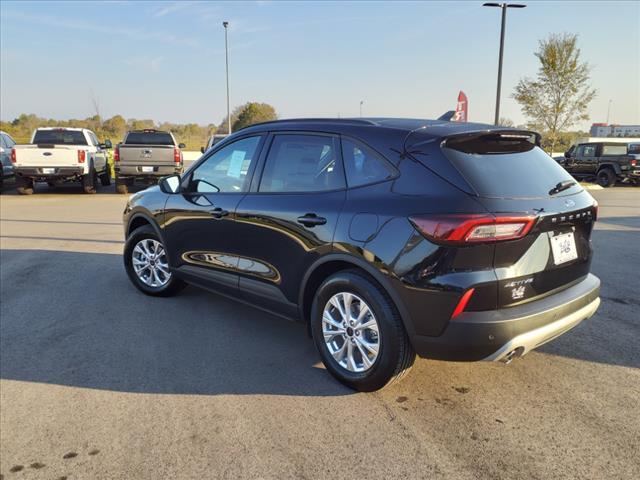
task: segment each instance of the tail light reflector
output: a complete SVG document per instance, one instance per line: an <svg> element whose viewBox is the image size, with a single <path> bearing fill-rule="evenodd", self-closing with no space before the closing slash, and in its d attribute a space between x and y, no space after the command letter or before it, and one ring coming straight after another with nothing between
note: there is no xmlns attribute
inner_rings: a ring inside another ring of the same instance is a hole
<svg viewBox="0 0 640 480"><path fill-rule="evenodd" d="M177 147L174 147L174 163L177 164L181 164L183 160L182 154L181 150Z"/></svg>
<svg viewBox="0 0 640 480"><path fill-rule="evenodd" d="M475 288L471 288L464 293L458 303L451 316L452 320L461 314L465 309L474 292Z"/></svg>
<svg viewBox="0 0 640 480"><path fill-rule="evenodd" d="M78 150L77 155L78 159L78 163L85 163L86 157L86 151L84 150Z"/></svg>
<svg viewBox="0 0 640 480"><path fill-rule="evenodd" d="M119 163L120 161L120 159L119 146L116 146L114 150L113 157L114 163Z"/></svg>
<svg viewBox="0 0 640 480"><path fill-rule="evenodd" d="M637 166L637 162L636 158L632 158L630 161L630 165L633 167L636 167Z"/></svg>
<svg viewBox="0 0 640 480"><path fill-rule="evenodd" d="M479 214L462 215L457 213L452 215L418 216L409 217L412 223L424 235L437 243L454 244L460 244L503 241L521 238L527 235L538 218L534 216L498 216Z"/></svg>
<svg viewBox="0 0 640 480"><path fill-rule="evenodd" d="M16 158L16 149L14 148L12 148L10 157L11 161L11 163L16 163L17 159Z"/></svg>

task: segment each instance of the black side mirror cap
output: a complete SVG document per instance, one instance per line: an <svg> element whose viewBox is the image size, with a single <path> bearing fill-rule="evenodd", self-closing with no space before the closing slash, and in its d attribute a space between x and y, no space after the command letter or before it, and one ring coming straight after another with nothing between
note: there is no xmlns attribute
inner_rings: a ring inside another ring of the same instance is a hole
<svg viewBox="0 0 640 480"><path fill-rule="evenodd" d="M183 149L187 146L183 143L181 143L177 146L181 149Z"/></svg>
<svg viewBox="0 0 640 480"><path fill-rule="evenodd" d="M100 148L105 149L111 149L112 147L112 143L110 139L106 139L104 142L104 143L99 144Z"/></svg>
<svg viewBox="0 0 640 480"><path fill-rule="evenodd" d="M159 186L161 191L168 194L174 194L180 192L181 179L180 175L176 174L164 177L159 181Z"/></svg>
<svg viewBox="0 0 640 480"><path fill-rule="evenodd" d="M200 151L203 155L205 152L205 148L203 145L200 149Z"/></svg>

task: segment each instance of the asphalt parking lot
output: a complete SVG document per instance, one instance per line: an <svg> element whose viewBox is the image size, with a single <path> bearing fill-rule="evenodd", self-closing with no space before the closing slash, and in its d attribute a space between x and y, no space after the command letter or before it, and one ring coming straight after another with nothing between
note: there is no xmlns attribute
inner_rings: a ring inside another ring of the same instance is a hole
<svg viewBox="0 0 640 480"><path fill-rule="evenodd" d="M412 478L483 479L640 478L640 414L640 302L637 295L640 261L640 188L620 187L592 192L600 204L600 218L592 239L596 250L592 271L602 279L602 304L597 315L560 338L512 364L462 364L419 360L405 380L374 394L353 393L333 380L324 370L303 325L295 324L191 287L173 299L146 298L129 284L122 265L121 213L127 198L102 187L96 195L83 195L78 187L44 188L35 196L23 197L8 189L0 198L1 273L0 312L0 472L3 479L228 478Z"/></svg>

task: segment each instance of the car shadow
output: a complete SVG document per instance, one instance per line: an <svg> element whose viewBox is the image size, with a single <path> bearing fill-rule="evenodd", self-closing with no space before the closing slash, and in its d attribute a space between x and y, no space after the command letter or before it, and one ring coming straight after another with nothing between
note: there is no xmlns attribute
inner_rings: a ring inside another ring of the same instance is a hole
<svg viewBox="0 0 640 480"><path fill-rule="evenodd" d="M2 265L0 334L0 378L5 379L137 393L194 394L245 394L323 396L348 395L354 393L332 379L319 363L319 358L303 324L291 322L191 286L173 298L156 298L143 295L131 285L126 275L119 255L33 250L1 250L0 257Z"/></svg>

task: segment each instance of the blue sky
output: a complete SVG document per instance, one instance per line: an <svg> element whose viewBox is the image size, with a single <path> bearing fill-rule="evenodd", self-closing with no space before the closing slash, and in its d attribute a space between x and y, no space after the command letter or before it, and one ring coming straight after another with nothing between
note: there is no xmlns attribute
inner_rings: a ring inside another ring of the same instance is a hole
<svg viewBox="0 0 640 480"><path fill-rule="evenodd" d="M57 118L85 117L93 114L92 96L98 99L103 117L121 114L128 118L151 118L158 121L219 123L225 114L224 33L221 22L229 20L231 106L250 101L264 101L275 106L281 117L322 116L357 116L361 99L364 115L433 118L454 107L458 90L463 89L469 97L470 121L493 122L499 34L499 8L482 8L482 2L269 2L21 2L2 0L0 7L0 118L8 121L22 112ZM590 107L591 121L605 121L608 102L612 99L611 122L640 124L640 2L528 2L528 8L508 11L501 115L519 123L525 122L518 106L510 97L519 78L536 74L537 61L533 55L539 40L550 33L577 32L583 56L592 66L592 81L600 94Z"/></svg>

